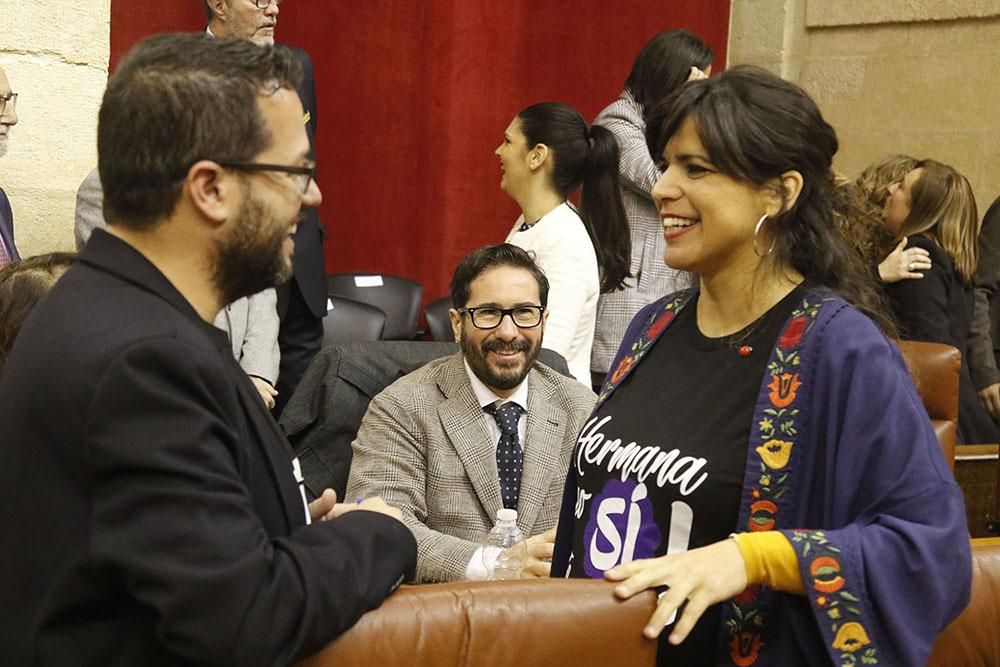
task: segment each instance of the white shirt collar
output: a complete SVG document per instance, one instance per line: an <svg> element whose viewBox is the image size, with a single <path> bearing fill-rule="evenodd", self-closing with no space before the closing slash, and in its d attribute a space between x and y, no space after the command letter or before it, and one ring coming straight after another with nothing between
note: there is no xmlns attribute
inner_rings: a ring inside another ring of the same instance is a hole
<svg viewBox="0 0 1000 667"><path fill-rule="evenodd" d="M463 363L473 391L481 407L483 407L500 402L512 402L518 405L525 411L527 410L528 384L526 378L520 384L511 396L505 399L500 398L475 375L467 361L463 357Z"/></svg>
<svg viewBox="0 0 1000 667"><path fill-rule="evenodd" d="M211 30L209 26L206 26L206 28L205 32L210 36L214 38L215 37L216 37L212 31Z"/></svg>

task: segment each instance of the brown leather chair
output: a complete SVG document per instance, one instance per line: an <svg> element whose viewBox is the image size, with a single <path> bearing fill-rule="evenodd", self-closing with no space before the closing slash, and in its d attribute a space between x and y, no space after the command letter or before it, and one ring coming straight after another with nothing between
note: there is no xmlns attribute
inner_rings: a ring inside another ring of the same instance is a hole
<svg viewBox="0 0 1000 667"><path fill-rule="evenodd" d="M416 667L442 667L487 665L654 665L657 642L643 638L641 631L655 607L655 594L651 591L622 602L613 596L613 584L602 580L540 579L496 582L433 584L400 587L379 609L364 615L354 627L315 656L299 664L303 667L387 667L394 664Z"/></svg>
<svg viewBox="0 0 1000 667"><path fill-rule="evenodd" d="M600 666L617 665L654 665L656 642L643 638L641 632L656 603L652 590L622 603L613 596L611 583L598 580L570 580L552 579L509 582L458 583L403 586L378 609L366 614L353 628L312 658L300 663L303 667L384 667L401 664L416 667L465 666L491 664ZM1000 664L1000 537L973 541L973 578L971 604L938 638L928 665L932 667L976 667Z"/></svg>
<svg viewBox="0 0 1000 667"><path fill-rule="evenodd" d="M954 462L957 433L958 403L958 391L961 356L958 350L952 346L936 343L912 341L899 341L898 345L919 394L924 404L950 467L954 470Z"/></svg>
<svg viewBox="0 0 1000 667"><path fill-rule="evenodd" d="M973 584L970 604L954 622L946 628L938 638L928 663L928 667L1000 666L1000 538L973 539Z"/></svg>

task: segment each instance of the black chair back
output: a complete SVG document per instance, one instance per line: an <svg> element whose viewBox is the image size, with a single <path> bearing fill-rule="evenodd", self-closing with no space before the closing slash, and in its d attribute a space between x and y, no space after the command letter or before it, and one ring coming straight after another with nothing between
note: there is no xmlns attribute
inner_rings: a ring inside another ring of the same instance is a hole
<svg viewBox="0 0 1000 667"><path fill-rule="evenodd" d="M451 298L447 296L431 302L425 307L424 313L430 335L433 341L450 342L454 342L454 334L452 329L449 311L452 305Z"/></svg>
<svg viewBox="0 0 1000 667"><path fill-rule="evenodd" d="M382 340L414 340L417 336L417 324L423 290L420 284L408 279L394 276L360 273L342 273L327 277L327 290L329 296L349 299L377 307L385 313L386 320Z"/></svg>
<svg viewBox="0 0 1000 667"><path fill-rule="evenodd" d="M323 321L324 332L323 345L342 343L380 340L383 334L386 321L386 316L384 312L375 306L339 297L329 297L331 307Z"/></svg>

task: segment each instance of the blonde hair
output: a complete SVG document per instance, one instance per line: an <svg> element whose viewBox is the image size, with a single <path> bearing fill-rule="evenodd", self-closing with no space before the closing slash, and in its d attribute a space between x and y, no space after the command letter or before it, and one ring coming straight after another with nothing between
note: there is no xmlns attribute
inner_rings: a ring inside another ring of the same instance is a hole
<svg viewBox="0 0 1000 667"><path fill-rule="evenodd" d="M893 154L884 157L872 163L862 171L856 182L867 204L880 213L886 202L889 186L902 180L904 176L915 168L919 162L916 158L903 154Z"/></svg>
<svg viewBox="0 0 1000 667"><path fill-rule="evenodd" d="M964 283L968 285L972 284L978 262L978 238L981 226L972 189L967 179L953 167L931 160L922 160L914 167L924 171L913 185L911 193L911 211L902 224L897 234L897 239L915 234L923 234L929 237L948 253Z"/></svg>

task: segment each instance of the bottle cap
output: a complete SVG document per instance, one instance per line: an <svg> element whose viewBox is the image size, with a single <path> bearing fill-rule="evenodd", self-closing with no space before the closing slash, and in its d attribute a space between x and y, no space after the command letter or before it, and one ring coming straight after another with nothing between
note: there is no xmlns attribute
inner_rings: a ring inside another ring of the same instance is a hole
<svg viewBox="0 0 1000 667"><path fill-rule="evenodd" d="M517 510L504 508L506 509L499 509L496 516L498 521L505 521L516 522L517 516Z"/></svg>

